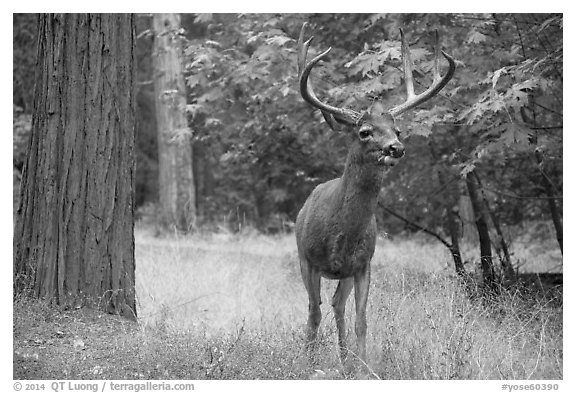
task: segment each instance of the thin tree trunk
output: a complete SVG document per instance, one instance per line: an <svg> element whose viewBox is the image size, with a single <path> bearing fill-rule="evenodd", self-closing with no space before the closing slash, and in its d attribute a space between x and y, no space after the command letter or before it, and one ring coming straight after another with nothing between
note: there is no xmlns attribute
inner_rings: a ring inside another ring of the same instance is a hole
<svg viewBox="0 0 576 393"><path fill-rule="evenodd" d="M466 183L472 206L475 218L475 222L478 233L480 246L481 265L483 276L484 286L490 290L495 288L495 276L492 259L491 244L486 216L478 192L477 185L475 181L473 171L466 174Z"/></svg>
<svg viewBox="0 0 576 393"><path fill-rule="evenodd" d="M562 254L563 252L563 230L561 214L555 200L556 198L554 190L554 186L550 179L548 178L543 169L544 163L544 158L541 152L537 147L534 152L537 163L540 169L542 185L548 198L548 205L555 230L557 240ZM521 108L520 113L523 121L536 126L537 122L535 116L536 112L532 109L533 116L531 119L525 108ZM534 141L538 141L536 137ZM533 101L530 102L534 105Z"/></svg>
<svg viewBox="0 0 576 393"><path fill-rule="evenodd" d="M506 281L510 282L515 281L515 272L513 267L509 250L504 237L498 217L490 207L487 200L484 198L485 205L488 212L490 216L498 237L498 242L502 251L504 256L501 262L504 272L504 277Z"/></svg>
<svg viewBox="0 0 576 393"><path fill-rule="evenodd" d="M546 194L548 198L548 203L553 224L555 229L557 241L559 245L561 253L563 253L563 229L561 215L557 206L555 199L555 195L553 189L553 185L543 173L542 177L542 181Z"/></svg>
<svg viewBox="0 0 576 393"><path fill-rule="evenodd" d="M547 196L547 200L552 220L555 229L557 240L562 254L563 252L563 229L561 215L557 206L555 199L554 186L546 174L544 173L543 168L544 160L540 151L536 149L535 154L537 162L540 167L541 175L541 182Z"/></svg>
<svg viewBox="0 0 576 393"><path fill-rule="evenodd" d="M458 203L458 194L457 190L453 190L454 186L447 185L446 177L443 171L443 167L438 170L438 178L441 184L450 188L447 191L448 194L445 200L445 206L447 217L447 224L451 242L450 250L454 261L456 273L460 276L464 276L465 270L462 260L459 244L460 237L459 228Z"/></svg>
<svg viewBox="0 0 576 393"><path fill-rule="evenodd" d="M213 195L214 181L212 172L213 164L211 161L208 146L203 142L198 140L193 142L193 161L194 178L196 186L196 197L197 215L200 220L205 221L210 221L215 218L213 216L212 218L213 208L210 203Z"/></svg>
<svg viewBox="0 0 576 393"><path fill-rule="evenodd" d="M474 223L474 214L468 193L460 195L458 202L458 212L459 218L461 222L462 228L462 243L473 244L477 242L477 232L476 227Z"/></svg>
<svg viewBox="0 0 576 393"><path fill-rule="evenodd" d="M447 197L443 200L445 201L444 206L446 210L447 218L447 226L451 241L450 245L448 247L453 258L456 273L461 277L465 277L465 270L462 259L459 244L460 239L459 222L458 209L459 193L459 182L454 182L451 184L447 181L445 173L445 168L442 163L437 171L439 183L441 187L446 188ZM441 161L436 153L436 149L432 138L429 142L430 152L435 163Z"/></svg>
<svg viewBox="0 0 576 393"><path fill-rule="evenodd" d="M159 202L162 213L161 222L165 226L183 231L188 231L194 228L196 221L196 204L191 137L191 132L187 125L186 110L186 92L184 83L182 61L183 54L179 35L180 25L180 18L178 14L153 14L153 28L155 33L153 61L154 67L154 79L159 157Z"/></svg>
<svg viewBox="0 0 576 393"><path fill-rule="evenodd" d="M515 274L514 269L512 265L511 259L508 247L505 240L500 224L498 217L491 208L489 203L483 190L481 192L484 205L491 219L497 235L499 244L504 256L501 260L505 281L511 282L515 280ZM482 183L478 173L474 170L474 175L480 187L482 187Z"/></svg>
<svg viewBox="0 0 576 393"><path fill-rule="evenodd" d="M465 270L462 259L459 244L459 225L458 214L456 210L455 212L456 207L447 207L448 223L448 228L450 236L451 241L451 245L450 249L453 259L455 266L455 270L458 275L462 277L465 273Z"/></svg>
<svg viewBox="0 0 576 393"><path fill-rule="evenodd" d="M134 203L134 115L135 111L134 88L135 75L134 58L134 20L131 14L98 15L78 14L44 14L39 17L37 67L31 141L22 179L20 203L18 208L14 233L14 283L16 292L25 291L37 297L52 299L61 305L74 306L95 304L111 312L133 317L136 313L135 300L135 274L133 225Z"/></svg>

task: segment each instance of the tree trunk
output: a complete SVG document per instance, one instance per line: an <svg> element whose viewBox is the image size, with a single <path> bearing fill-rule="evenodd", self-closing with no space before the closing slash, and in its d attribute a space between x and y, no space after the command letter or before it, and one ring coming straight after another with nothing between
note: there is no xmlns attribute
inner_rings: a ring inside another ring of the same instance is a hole
<svg viewBox="0 0 576 393"><path fill-rule="evenodd" d="M34 110L29 152L23 173L21 192L14 233L14 284L16 292L26 291L37 297L51 299L64 306L96 305L110 312L132 317L136 315L135 299L134 222L134 126L135 122L134 85L135 80L134 51L135 40L133 16L128 14L100 15L75 14L40 15Z"/></svg>
<svg viewBox="0 0 576 393"><path fill-rule="evenodd" d="M429 144L431 155L435 163L441 163L437 170L439 186L446 189L446 197L443 204L447 215L447 228L450 236L451 242L448 248L453 258L456 274L461 277L465 277L466 274L462 258L459 244L461 235L459 228L458 204L460 193L460 181L456 182L449 182L446 178L446 172L450 169L445 167L437 153L435 145L431 138Z"/></svg>
<svg viewBox="0 0 576 393"><path fill-rule="evenodd" d="M544 171L544 157L540 149L536 148L534 152L537 163L540 170L541 178L541 182L547 196L548 201L548 205L555 230L557 239L562 254L563 252L563 228L561 214L556 203L555 199L554 185ZM530 117L525 107L521 107L520 112L523 121L535 126L537 125L536 118L536 111L532 109L533 116ZM534 103L532 100L531 103L532 107L534 107ZM537 138L535 138L534 142L536 145Z"/></svg>
<svg viewBox="0 0 576 393"><path fill-rule="evenodd" d="M451 246L449 247L454 263L456 273L462 277L465 275L465 269L462 260L459 244L460 239L458 207L459 193L459 182L452 184L448 184L444 172L444 168L438 168L438 178L441 185L448 188L446 191L447 195L444 201L447 217L447 227L450 237Z"/></svg>
<svg viewBox="0 0 576 393"><path fill-rule="evenodd" d="M440 183L447 188L447 196L444 202L447 216L447 226L451 241L450 251L455 265L455 270L458 275L462 277L465 275L465 269L463 264L459 245L460 239L458 207L459 193L459 181L449 185L446 179L443 167L438 170L438 178Z"/></svg>
<svg viewBox="0 0 576 393"><path fill-rule="evenodd" d="M561 253L563 253L563 229L561 215L557 206L555 199L554 185L549 178L545 173L543 169L544 165L544 158L540 150L536 149L535 154L537 162L540 168L541 178L542 185L545 191L550 212L553 223L556 233L557 240L560 248Z"/></svg>
<svg viewBox="0 0 576 393"><path fill-rule="evenodd" d="M545 174L542 174L542 181L548 200L548 204L550 211L551 216L556 233L557 242L558 242L561 253L563 253L563 229L561 215L557 206L555 199L555 195L552 184Z"/></svg>
<svg viewBox="0 0 576 393"><path fill-rule="evenodd" d="M495 289L495 276L492 259L491 242L488 227L488 221L478 192L477 185L474 179L474 173L472 171L466 174L466 183L471 202L472 208L474 213L476 228L477 228L480 245L481 263L484 284L487 289Z"/></svg>
<svg viewBox="0 0 576 393"><path fill-rule="evenodd" d="M458 202L458 212L462 227L462 242L466 244L475 244L477 241L477 231L475 227L474 220L474 214L470 200L469 194L460 195Z"/></svg>
<svg viewBox="0 0 576 393"><path fill-rule="evenodd" d="M214 212L211 202L214 192L214 177L212 171L214 164L211 159L210 155L210 151L206 143L196 139L193 143L193 163L194 177L196 188L196 195L197 217L203 222L208 222L217 218L212 216Z"/></svg>
<svg viewBox="0 0 576 393"><path fill-rule="evenodd" d="M501 261L504 277L507 282L511 282L515 281L515 274L514 269L512 265L511 258L508 247L505 240L498 217L494 211L491 208L487 198L483 190L481 189L481 193L485 208L491 220L497 235L499 247L503 254ZM474 171L474 176L480 187L482 188L482 182L477 172L478 171Z"/></svg>
<svg viewBox="0 0 576 393"><path fill-rule="evenodd" d="M196 214L196 202L192 160L191 132L187 125L186 112L186 93L182 71L182 53L181 40L179 36L180 24L180 18L178 14L153 14L153 27L155 34L153 60L159 158L159 201L162 214L161 223L168 228L173 228L186 232L190 230L195 226Z"/></svg>
<svg viewBox="0 0 576 393"><path fill-rule="evenodd" d="M492 220L498 239L498 243L500 244L500 248L504 254L501 260L505 280L508 282L512 282L515 281L516 275L513 267L509 250L504 237L498 217L490 207L485 197L484 201L489 214Z"/></svg>
<svg viewBox="0 0 576 393"><path fill-rule="evenodd" d="M451 244L450 251L455 265L455 269L456 273L460 276L465 276L465 269L462 260L459 244L459 224L457 208L456 206L450 207L449 205L446 210L447 210L448 229L450 234Z"/></svg>

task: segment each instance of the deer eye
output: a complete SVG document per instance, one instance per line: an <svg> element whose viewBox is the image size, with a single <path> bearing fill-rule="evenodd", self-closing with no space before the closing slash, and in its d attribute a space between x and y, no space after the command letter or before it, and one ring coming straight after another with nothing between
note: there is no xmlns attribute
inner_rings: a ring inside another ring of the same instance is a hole
<svg viewBox="0 0 576 393"><path fill-rule="evenodd" d="M371 137L373 133L373 131L371 128L367 127L361 127L358 133L359 137L361 140L365 140Z"/></svg>

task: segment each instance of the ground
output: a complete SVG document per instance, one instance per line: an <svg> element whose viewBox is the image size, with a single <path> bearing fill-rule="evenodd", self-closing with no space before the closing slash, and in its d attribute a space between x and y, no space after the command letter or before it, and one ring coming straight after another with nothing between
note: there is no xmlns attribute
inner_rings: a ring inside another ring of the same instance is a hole
<svg viewBox="0 0 576 393"><path fill-rule="evenodd" d="M354 378L401 379L562 379L563 353L562 296L561 285L540 285L537 277L531 285L507 289L500 297L487 299L475 298L456 279L448 252L438 245L419 239L379 239L373 263L373 274L368 311L368 366L361 372L351 372L341 366L337 356L335 324L328 302L337 282L322 281L323 318L319 335L321 356L314 368L309 366L304 350L304 330L307 309L306 294L300 279L293 235L269 237L253 234L215 234L186 237L155 237L149 232L139 230L137 234L136 263L138 318L136 322L86 308L67 310L39 301L19 297L14 301L13 362L13 379L334 379ZM561 256L552 253L550 247L540 247L547 252L539 256L526 246L517 246L516 259L529 258L522 266L557 266ZM349 299L347 307L348 343L354 351L353 300ZM465 259L472 260L475 250L465 251Z"/></svg>

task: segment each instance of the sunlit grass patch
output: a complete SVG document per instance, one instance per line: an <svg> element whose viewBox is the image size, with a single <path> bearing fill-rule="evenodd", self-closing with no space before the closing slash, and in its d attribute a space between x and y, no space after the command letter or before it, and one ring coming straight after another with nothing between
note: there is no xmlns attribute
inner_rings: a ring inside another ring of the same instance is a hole
<svg viewBox="0 0 576 393"><path fill-rule="evenodd" d="M286 237L273 239L262 236L245 238L240 240L232 236L224 238L214 236L171 239L166 241L155 239L138 239L137 254L137 292L140 318L145 322L164 321L169 314L171 322L181 328L206 327L214 332L233 328L240 325L265 327L269 325L276 327L284 325L292 327L306 298L298 276L295 248L290 243L294 241Z"/></svg>

